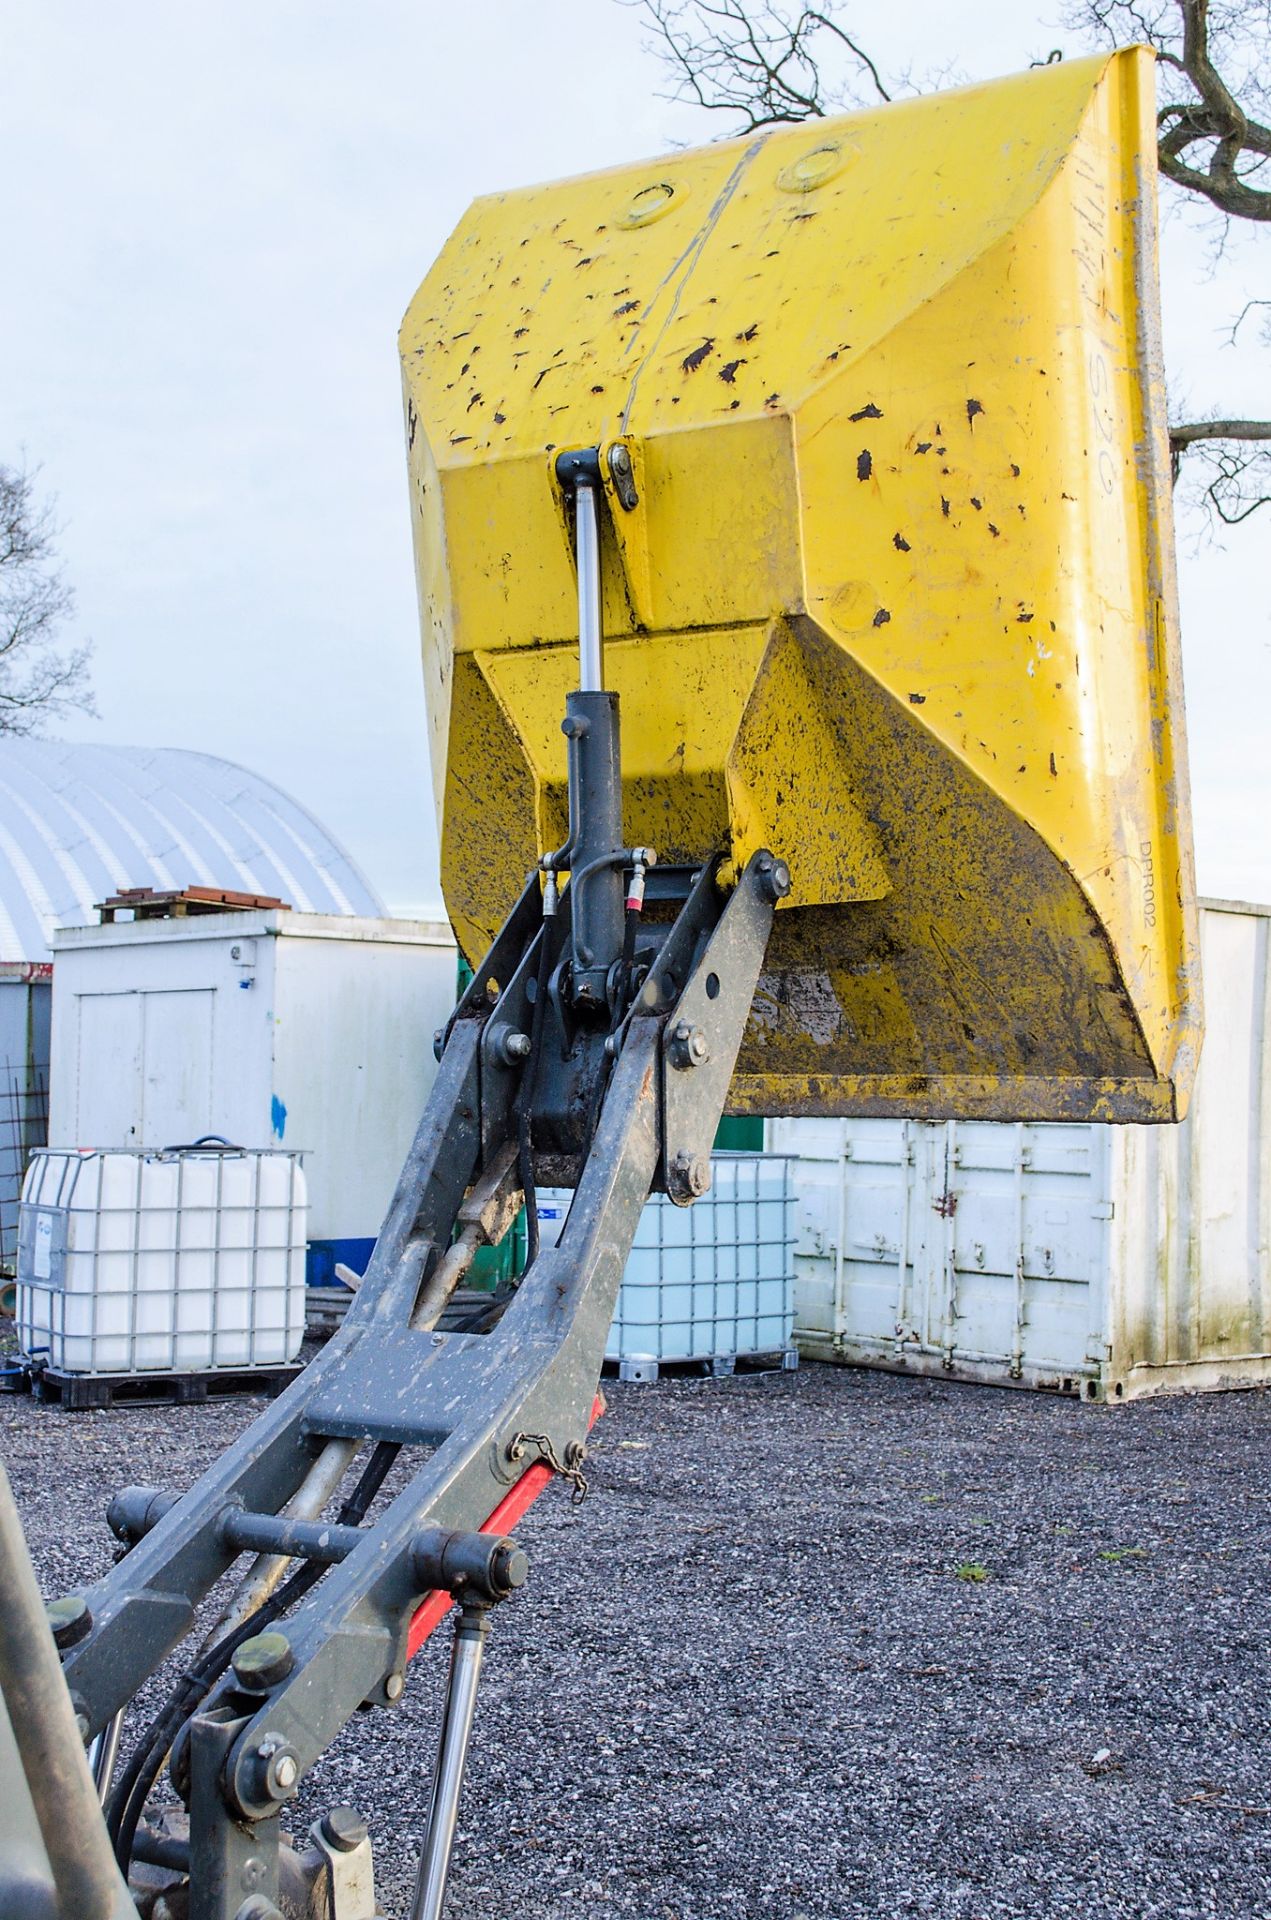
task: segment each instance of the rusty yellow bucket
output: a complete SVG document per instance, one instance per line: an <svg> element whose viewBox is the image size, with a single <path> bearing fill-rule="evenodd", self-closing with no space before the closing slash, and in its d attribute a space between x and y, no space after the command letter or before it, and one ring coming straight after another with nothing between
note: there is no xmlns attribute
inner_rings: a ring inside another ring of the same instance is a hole
<svg viewBox="0 0 1271 1920"><path fill-rule="evenodd" d="M1168 1120L1182 1114L1198 1051L1199 989L1157 301L1152 57L1141 48L475 202L421 287L401 330L423 643L447 905L468 956L484 949L541 851L565 839L564 694L577 683L575 566L551 458L562 447L624 448L625 498L610 483L603 516L605 680L621 695L626 836L677 863L724 853L727 873L764 845L788 860L795 883L776 923L729 1103L733 1112Z"/></svg>

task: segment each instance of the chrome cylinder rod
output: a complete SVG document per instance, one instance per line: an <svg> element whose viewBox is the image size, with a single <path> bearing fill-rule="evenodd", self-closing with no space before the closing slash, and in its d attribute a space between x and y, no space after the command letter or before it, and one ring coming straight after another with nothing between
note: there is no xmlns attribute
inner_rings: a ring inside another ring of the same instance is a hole
<svg viewBox="0 0 1271 1920"><path fill-rule="evenodd" d="M467 1754L488 1625L488 1610L484 1607L464 1607L456 1626L427 1827L409 1920L441 1920Z"/></svg>
<svg viewBox="0 0 1271 1920"><path fill-rule="evenodd" d="M89 1748L89 1763L97 1789L99 1800L104 1805L111 1791L121 1738L123 1722L123 1709L114 1714L101 1733L94 1738Z"/></svg>
<svg viewBox="0 0 1271 1920"><path fill-rule="evenodd" d="M580 691L598 692L603 690L603 649L601 625L601 588L598 513L595 486L580 478L574 489L580 665Z"/></svg>

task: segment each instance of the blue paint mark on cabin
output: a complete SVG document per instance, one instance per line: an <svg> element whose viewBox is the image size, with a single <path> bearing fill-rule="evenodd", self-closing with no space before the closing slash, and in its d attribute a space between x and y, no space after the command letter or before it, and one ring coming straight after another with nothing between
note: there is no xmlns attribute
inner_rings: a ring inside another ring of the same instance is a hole
<svg viewBox="0 0 1271 1920"><path fill-rule="evenodd" d="M280 1141L284 1138L287 1115L287 1108L280 1098L275 1093L271 1101L271 1122L274 1135Z"/></svg>

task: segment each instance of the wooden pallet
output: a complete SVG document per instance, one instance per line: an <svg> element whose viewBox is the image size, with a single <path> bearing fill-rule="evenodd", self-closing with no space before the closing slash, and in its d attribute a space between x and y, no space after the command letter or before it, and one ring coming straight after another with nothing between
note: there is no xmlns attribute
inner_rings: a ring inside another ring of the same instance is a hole
<svg viewBox="0 0 1271 1920"><path fill-rule="evenodd" d="M189 1372L82 1375L69 1373L47 1367L31 1370L30 1391L37 1401L59 1405L66 1411L99 1410L125 1404L202 1404L209 1399L251 1394L274 1398L299 1375L301 1367L295 1364L281 1367L229 1368Z"/></svg>

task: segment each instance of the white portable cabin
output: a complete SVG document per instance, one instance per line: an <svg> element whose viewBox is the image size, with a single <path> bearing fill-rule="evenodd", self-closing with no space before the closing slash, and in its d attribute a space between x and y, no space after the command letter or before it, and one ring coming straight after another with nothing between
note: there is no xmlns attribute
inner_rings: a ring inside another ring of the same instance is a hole
<svg viewBox="0 0 1271 1920"><path fill-rule="evenodd" d="M1270 908L1209 900L1201 913L1206 1032L1190 1114L1180 1126L1016 1125L981 1122L920 1123L889 1120L777 1120L769 1125L769 1145L793 1156L797 1219L795 1335L807 1357L1057 1390L1099 1400L1271 1382L1271 1060L1267 1051Z"/></svg>
<svg viewBox="0 0 1271 1920"><path fill-rule="evenodd" d="M454 1006L456 949L447 924L259 909L178 919L147 919L56 931L50 1077L49 1144L58 1148L161 1150L214 1134L245 1148L288 1148L303 1152L309 1202L310 1280L324 1281L336 1261L364 1266L436 1073L432 1036Z"/></svg>

